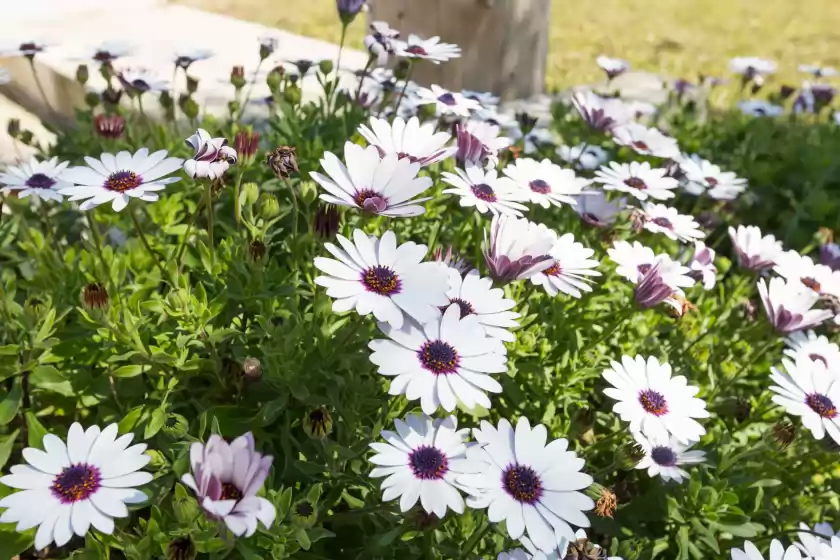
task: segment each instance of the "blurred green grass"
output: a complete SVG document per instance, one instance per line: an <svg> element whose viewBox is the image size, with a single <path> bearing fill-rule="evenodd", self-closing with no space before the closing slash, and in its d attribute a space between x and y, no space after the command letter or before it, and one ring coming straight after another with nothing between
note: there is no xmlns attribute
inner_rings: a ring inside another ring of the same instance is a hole
<svg viewBox="0 0 840 560"><path fill-rule="evenodd" d="M550 49L547 72L547 85L551 90L599 80L603 77L593 61L601 53L628 59L635 68L693 80L699 74L725 75L728 59L734 56L761 56L773 59L780 65L779 80L796 86L804 77L795 70L800 63L840 66L840 0L589 0L582 2L552 0ZM173 0L179 3L338 43L340 35L334 0L310 0L288 3L275 0ZM351 46L361 48L365 27L364 18L359 18L349 30L348 39Z"/></svg>

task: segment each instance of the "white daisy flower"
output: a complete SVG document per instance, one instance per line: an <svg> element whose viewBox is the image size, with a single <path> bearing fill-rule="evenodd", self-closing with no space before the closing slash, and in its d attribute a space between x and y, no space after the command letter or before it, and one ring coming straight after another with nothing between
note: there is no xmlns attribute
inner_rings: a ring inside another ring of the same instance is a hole
<svg viewBox="0 0 840 560"><path fill-rule="evenodd" d="M671 159L679 157L680 151L676 140L655 128L650 128L637 123L629 123L612 128L613 140L620 145L630 147L638 154Z"/></svg>
<svg viewBox="0 0 840 560"><path fill-rule="evenodd" d="M760 76L774 74L777 69L776 63L770 60L757 57L738 57L732 58L729 62L729 68L731 72L738 74L750 79Z"/></svg>
<svg viewBox="0 0 840 560"><path fill-rule="evenodd" d="M590 541L583 529L578 529L575 533L575 540L570 542L568 539L562 538L554 549L549 552L540 551L527 536L518 540L526 549L519 548L500 553L496 560L566 560L573 553L578 553L577 558L581 558L580 553L596 553L599 560L623 560L619 557L605 556L599 545Z"/></svg>
<svg viewBox="0 0 840 560"><path fill-rule="evenodd" d="M717 269L714 261L716 252L700 241L694 242L694 249L692 257L688 264L690 270L689 275L697 281L702 281L705 290L712 290L716 284Z"/></svg>
<svg viewBox="0 0 840 560"><path fill-rule="evenodd" d="M466 455L469 429L457 430L457 419L453 416L437 419L420 414L407 416L405 420L395 419L396 432L384 429L380 435L387 443L374 442L369 445L377 453L368 460L376 466L370 473L372 478L386 477L381 486L384 502L400 497L400 511L407 512L419 500L424 510L442 519L449 509L459 514L464 512L464 500L457 488L456 478L461 471Z"/></svg>
<svg viewBox="0 0 840 560"><path fill-rule="evenodd" d="M595 227L603 228L611 226L616 220L618 215L627 205L627 199L624 197L609 201L603 191L588 191L586 194L576 197L577 204L573 206L573 209L586 224Z"/></svg>
<svg viewBox="0 0 840 560"><path fill-rule="evenodd" d="M523 196L532 203L548 208L552 205L559 206L566 204L574 206L576 202L575 195L580 195L590 183L588 179L578 178L572 170L564 169L547 159L540 161L529 158L520 158L504 168L503 172L522 192Z"/></svg>
<svg viewBox="0 0 840 560"><path fill-rule="evenodd" d="M678 182L673 178L667 175L667 169L659 168L652 168L648 162L634 162L627 164L619 164L615 162L610 162L609 167L603 166L596 173L594 181L603 184L604 190L615 190L627 193L642 201L652 198L658 200L666 200L675 196L673 190L677 188Z"/></svg>
<svg viewBox="0 0 840 560"><path fill-rule="evenodd" d="M0 500L0 508L7 508L0 518L1 523L17 522L16 531L21 532L36 527L35 549L42 550L53 542L59 547L68 543L74 534L84 538L91 526L106 535L114 532L114 518L128 517L129 513L126 505L141 503L147 500L147 496L135 488L151 482L153 475L139 470L152 459L145 452L147 444L129 445L133 438L131 433L118 437L118 424L112 424L102 430L96 425L84 430L79 423L73 423L69 430L66 443L52 433L43 437L44 450L25 448L22 453L27 464L11 466L9 474L0 478L0 483L24 491L11 494Z"/></svg>
<svg viewBox="0 0 840 560"><path fill-rule="evenodd" d="M435 64L442 62L446 62L452 59L461 57L461 48L457 45L442 42L439 37L435 36L425 40L414 34L410 34L407 41L395 41L396 53L399 57L427 60Z"/></svg>
<svg viewBox="0 0 840 560"><path fill-rule="evenodd" d="M818 554L815 558L819 560L835 560L840 558L840 537L834 536L828 542L820 543Z"/></svg>
<svg viewBox="0 0 840 560"><path fill-rule="evenodd" d="M523 140L523 152L527 155L535 154L544 146L556 146L557 142L556 136L552 130L548 128L541 128L535 127L522 137L520 131L518 135L515 135L515 140Z"/></svg>
<svg viewBox="0 0 840 560"><path fill-rule="evenodd" d="M823 264L815 263L810 257L801 255L796 251L791 250L783 253L777 257L774 271L795 285L799 283L803 289L809 290L822 297L834 298L840 300L840 271L835 271Z"/></svg>
<svg viewBox="0 0 840 560"><path fill-rule="evenodd" d="M479 406L488 410L492 406L486 392L499 393L503 387L488 374L504 373L507 368L502 341L487 337L479 318L472 314L461 318L460 305L452 304L438 317L427 322L421 327L413 321L407 321L400 330L386 323L379 323L379 327L389 339L372 340L368 347L375 352L369 358L378 368L379 373L393 378L389 388L389 395L405 395L408 400L419 400L424 413L432 414L440 407L449 412L453 411L459 402L469 409Z"/></svg>
<svg viewBox="0 0 840 560"><path fill-rule="evenodd" d="M442 180L453 187L444 190L443 194L454 194L460 196L460 206L465 207L474 207L481 213L504 214L518 216L522 215L521 211L528 208L517 201L526 200L526 195L520 192L512 181L505 177L499 177L498 172L494 169L485 170L476 166L470 166L464 170L456 168L454 173L446 172L442 173Z"/></svg>
<svg viewBox="0 0 840 560"><path fill-rule="evenodd" d="M457 148L444 146L453 138L446 132L436 132L436 125L432 122L421 125L418 117L413 117L407 121L397 117L390 124L388 120L371 117L370 122L370 128L364 124L360 125L358 130L368 143L376 147L382 157L393 153L400 159L407 159L412 163L419 163L424 166L439 162L450 157L455 154Z"/></svg>
<svg viewBox="0 0 840 560"><path fill-rule="evenodd" d="M770 234L763 236L760 229L755 226L740 226L736 229L730 226L728 232L739 261L740 266L749 270L758 271L767 269L775 266L776 261L784 251L781 241L776 240L774 236Z"/></svg>
<svg viewBox="0 0 840 560"><path fill-rule="evenodd" d="M782 407L790 414L800 416L805 427L811 431L815 439L822 440L827 433L835 442L840 443L840 413L838 409L840 402L840 379L830 373L822 362L813 360L801 355L799 360L795 363L786 358L781 358L786 373L775 367L771 368L771 380L775 382L770 388L775 394L771 400Z"/></svg>
<svg viewBox="0 0 840 560"><path fill-rule="evenodd" d="M364 37L364 44L371 56L377 60L377 64L381 67L386 65L389 55L393 54L397 51L394 42L399 36L400 32L390 27L387 22L381 21L374 21L369 24L370 33Z"/></svg>
<svg viewBox="0 0 840 560"><path fill-rule="evenodd" d="M767 317L773 327L781 333L786 334L796 331L814 327L833 317L834 313L830 310L824 309L813 309L814 305L819 301L820 297L817 293L802 288L800 283L786 282L783 278L775 277L770 279L769 286L763 279L759 280L757 285Z"/></svg>
<svg viewBox="0 0 840 560"><path fill-rule="evenodd" d="M526 418L520 416L515 431L506 418L499 421L498 429L486 421L481 421L481 427L472 431L479 445L468 449L466 470L470 473L459 476L458 481L469 495L467 505L474 508L487 508L488 519L492 524L504 521L510 538L519 539L526 534L538 549L547 552L554 550L561 538L574 541L575 536L570 524L587 528L590 524L584 512L594 508L594 502L581 491L593 483L592 477L579 471L585 464L574 452L568 450L568 441L564 439L553 440L546 445L548 433L544 425L538 424L532 428Z"/></svg>
<svg viewBox="0 0 840 560"><path fill-rule="evenodd" d="M206 60L214 56L215 53L211 50L203 48L199 48L187 46L183 46L176 49L172 55L174 64L185 71L189 69L192 64L196 62Z"/></svg>
<svg viewBox="0 0 840 560"><path fill-rule="evenodd" d="M158 75L152 70L144 68L125 68L117 73L117 77L123 87L138 94L142 94L148 92L161 92L168 91L171 87L171 83L166 79Z"/></svg>
<svg viewBox="0 0 840 560"><path fill-rule="evenodd" d="M348 141L345 145L344 153L346 165L331 152L326 152L320 163L327 176L317 172L310 172L310 176L328 192L319 196L321 200L341 206L358 208L374 214L379 214L391 217L410 217L425 214L425 208L417 203L426 202L431 197L413 198L427 190L432 184L431 178L416 176L423 165L419 162L413 162L408 158L401 158L394 152L381 157L379 150L376 146L363 147Z"/></svg>
<svg viewBox="0 0 840 560"><path fill-rule="evenodd" d="M167 185L180 181L180 177L164 177L181 168L184 160L168 156L167 150L160 150L150 154L148 148L142 148L133 154L123 151L115 155L108 153L101 154L100 159L84 157L88 166L71 167L62 172L62 179L74 185L62 188L59 192L70 197L70 201L86 200L79 207L84 211L89 210L101 204L111 202L113 210L118 212L124 209L132 198L150 202L157 201L159 197L157 191L163 190Z"/></svg>
<svg viewBox="0 0 840 560"><path fill-rule="evenodd" d="M840 531L835 533L830 523L818 523L813 527L813 531L819 535L812 534L811 529L806 523L800 523L799 526L803 531L798 534L801 543L795 543L796 547L809 557L813 557L821 560L832 560L840 557L836 556L822 555L821 545L830 544L834 538L840 537ZM836 549L836 546L831 547Z"/></svg>
<svg viewBox="0 0 840 560"><path fill-rule="evenodd" d="M190 445L191 472L183 475L180 480L195 492L198 501L202 508L211 519L220 519L235 536L250 537L255 533L259 522L269 529L276 518L276 508L268 499L256 496L268 475L274 457L256 452L253 435L248 432L229 443L217 434L210 435L205 445L196 441Z"/></svg>
<svg viewBox="0 0 840 560"><path fill-rule="evenodd" d="M549 296L555 296L560 292L578 299L582 297L582 292L592 292L590 276L601 276L600 272L594 269L600 264L597 259L593 259L594 250L575 241L573 234L567 233L557 239L549 253L553 263L548 268L536 273L530 278L532 283L544 287Z"/></svg>
<svg viewBox="0 0 840 560"><path fill-rule="evenodd" d="M18 56L33 57L38 54L45 52L50 45L42 40L31 37L27 37L17 42L7 41L0 45L0 57L7 57Z"/></svg>
<svg viewBox="0 0 840 560"><path fill-rule="evenodd" d="M92 60L100 64L112 64L118 59L130 56L135 53L135 48L132 44L120 41L116 41L108 40L100 43L85 50L81 60Z"/></svg>
<svg viewBox="0 0 840 560"><path fill-rule="evenodd" d="M660 438L656 441L667 441L669 433L679 442L685 444L699 440L706 431L694 418L709 418L705 401L695 397L700 388L688 384L685 376L672 376L671 366L667 363L661 363L653 356L646 359L639 354L634 358L624 355L621 362L611 361L611 368L604 371L602 376L613 386L604 390L605 395L617 401L612 410L620 415L622 420L629 422L631 432L640 432L651 438Z"/></svg>
<svg viewBox="0 0 840 560"><path fill-rule="evenodd" d="M521 315L511 310L517 303L513 300L506 298L503 291L499 288L493 288L491 278L482 278L477 270L472 270L463 276L457 268L449 268L449 287L447 294L450 304L457 304L460 308L462 318L468 316L475 316L484 329L487 336L506 342L515 342L515 335L507 329L519 327L517 320Z"/></svg>
<svg viewBox="0 0 840 560"><path fill-rule="evenodd" d="M587 125L598 131L607 132L618 126L623 125L631 121L633 116L621 100L605 99L588 90L574 92L572 96L572 104Z"/></svg>
<svg viewBox="0 0 840 560"><path fill-rule="evenodd" d="M683 443L672 436L664 436L660 434L646 436L641 433L633 433L634 438L645 454L641 461L636 465L636 469L646 469L650 477L660 476L666 482L672 480L680 484L691 476L681 466L705 462L705 451L690 450L691 445Z"/></svg>
<svg viewBox="0 0 840 560"><path fill-rule="evenodd" d="M451 92L433 83L429 88L420 87L417 93L418 97L417 102L420 105L431 104L435 105L437 115L454 115L462 117L469 117L471 111L478 109L480 106L478 102L470 99L465 98L462 94L455 92Z"/></svg>
<svg viewBox="0 0 840 560"><path fill-rule="evenodd" d="M617 264L616 272L634 284L638 284L648 272L659 265L658 272L667 285L672 287L677 294L683 294L681 289L694 285L695 281L691 276L691 270L675 261L667 254L656 255L653 250L637 242L629 243L625 241L616 241L611 249L607 250L609 258Z"/></svg>
<svg viewBox="0 0 840 560"><path fill-rule="evenodd" d="M780 541L774 539L771 543L767 560L803 560L801 553L792 545L786 549L784 547ZM749 541L745 541L743 550L735 548L731 549L731 560L765 560L765 558L754 544Z"/></svg>
<svg viewBox="0 0 840 560"><path fill-rule="evenodd" d="M752 99L738 102L737 106L743 114L754 117L777 117L783 115L785 111L784 107L769 102L764 100Z"/></svg>
<svg viewBox="0 0 840 560"><path fill-rule="evenodd" d="M557 155L565 161L577 167L587 170L594 170L607 162L609 156L608 152L599 146L584 144L579 144L574 146L560 145L556 151Z"/></svg>
<svg viewBox="0 0 840 560"><path fill-rule="evenodd" d="M691 215L683 215L675 208L661 204L649 203L643 203L643 227L650 232L663 234L673 240L688 242L704 238L705 234L699 229L699 225Z"/></svg>
<svg viewBox="0 0 840 560"><path fill-rule="evenodd" d="M820 78L835 77L839 75L837 70L832 67L824 67L817 65L799 65L798 70L803 73L809 74L818 79Z"/></svg>
<svg viewBox="0 0 840 560"><path fill-rule="evenodd" d="M6 185L2 189L2 193L16 192L17 198L21 199L31 196L35 199L50 200L61 202L64 198L59 190L72 185L62 178L62 174L69 164L68 162L58 163L58 157L39 162L34 156L28 163L7 167L4 173L0 173L0 185Z"/></svg>
<svg viewBox="0 0 840 560"><path fill-rule="evenodd" d="M315 266L326 274L316 278L314 283L327 288L327 295L334 298L333 311L340 312L355 309L362 316L373 313L377 320L387 322L396 330L403 326L404 314L423 324L439 315L437 308L448 304L448 270L436 262L421 262L428 247L410 242L397 246L395 233L387 230L380 240L375 236L368 237L359 229L354 229L352 242L341 235L335 236L342 248L326 242L325 247L336 259L317 257L314 262Z"/></svg>
<svg viewBox="0 0 840 560"><path fill-rule="evenodd" d="M226 138L211 138L206 130L199 128L195 133L185 140L186 144L192 148L194 152L193 157L184 162L184 170L191 178L208 178L212 180L222 177L229 167L237 162L238 157L234 148L230 147Z"/></svg>
<svg viewBox="0 0 840 560"><path fill-rule="evenodd" d="M494 215L491 225L489 240L486 231L482 249L486 264L490 270L490 276L501 282L509 282L526 279L550 267L554 261L549 254L557 239L557 234L542 224L537 224L526 219L507 215Z"/></svg>
<svg viewBox="0 0 840 560"><path fill-rule="evenodd" d="M720 167L696 155L689 156L682 154L678 161L680 168L684 175L683 189L695 196L705 194L716 200L735 200L747 187L746 179L739 178L735 173L722 171Z"/></svg>
<svg viewBox="0 0 840 560"><path fill-rule="evenodd" d="M494 109L499 105L500 97L491 92L482 92L470 90L462 90L461 93L464 97L478 102L483 109Z"/></svg>
<svg viewBox="0 0 840 560"><path fill-rule="evenodd" d="M459 123L456 126L457 150L455 156L459 166L466 168L472 165L494 168L498 165L499 160L498 156L499 152L511 144L511 139L504 136L499 136L500 126L477 120L472 119L467 121L466 125Z"/></svg>
<svg viewBox="0 0 840 560"><path fill-rule="evenodd" d="M625 72L630 69L630 64L626 60L617 58L609 57L605 55L601 55L596 58L596 63L607 75L609 79L611 79Z"/></svg>
<svg viewBox="0 0 840 560"><path fill-rule="evenodd" d="M829 373L836 376L840 376L840 347L822 335L817 335L812 329L806 332L800 331L791 333L785 340L786 348L783 353L795 363L804 357L812 361L819 361L825 365Z"/></svg>

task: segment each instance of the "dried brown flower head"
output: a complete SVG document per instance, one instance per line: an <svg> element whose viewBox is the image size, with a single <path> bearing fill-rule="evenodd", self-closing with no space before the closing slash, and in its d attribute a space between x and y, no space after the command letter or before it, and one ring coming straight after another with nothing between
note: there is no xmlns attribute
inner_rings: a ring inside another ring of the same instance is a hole
<svg viewBox="0 0 840 560"><path fill-rule="evenodd" d="M617 498L615 493L609 489L605 488L602 491L601 495L596 502L595 509L595 514L601 517L607 517L612 518L616 510L618 503Z"/></svg>
<svg viewBox="0 0 840 560"><path fill-rule="evenodd" d="M272 152L267 155L267 163L278 177L284 179L288 178L293 173L298 173L299 171L296 154L296 148L289 146L282 146L277 148Z"/></svg>
<svg viewBox="0 0 840 560"><path fill-rule="evenodd" d="M98 282L87 284L83 289L83 302L85 307L89 309L100 309L106 307L109 302L109 296L104 286Z"/></svg>

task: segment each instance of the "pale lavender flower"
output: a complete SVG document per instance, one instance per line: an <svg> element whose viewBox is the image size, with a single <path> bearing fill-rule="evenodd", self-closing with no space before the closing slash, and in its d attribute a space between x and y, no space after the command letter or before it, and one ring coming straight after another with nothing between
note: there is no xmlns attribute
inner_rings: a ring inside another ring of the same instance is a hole
<svg viewBox="0 0 840 560"><path fill-rule="evenodd" d="M770 280L769 285L762 278L758 282L758 289L769 321L778 332L786 334L796 331L814 327L831 318L835 314L829 309L812 309L820 298L819 294L812 291L802 289L795 283L787 283L783 278L775 277Z"/></svg>
<svg viewBox="0 0 840 560"><path fill-rule="evenodd" d="M184 171L193 178L205 178L216 179L222 176L229 166L236 163L237 159L236 151L229 146L227 138L211 138L208 132L203 129L198 129L195 134L186 139L186 143L195 151L195 155L184 163Z"/></svg>
<svg viewBox="0 0 840 560"><path fill-rule="evenodd" d="M823 244L820 248L820 263L836 271L840 270L840 245L833 242Z"/></svg>
<svg viewBox="0 0 840 560"><path fill-rule="evenodd" d="M715 287L716 281L717 268L714 263L715 251L707 246L701 241L696 241L693 255L688 265L691 270L688 275L698 281L702 281L705 290L709 290Z"/></svg>
<svg viewBox="0 0 840 560"><path fill-rule="evenodd" d="M492 278L505 283L529 278L553 265L555 260L549 254L557 239L557 234L544 225L531 222L526 219L507 215L494 215L489 240L485 232L483 253Z"/></svg>

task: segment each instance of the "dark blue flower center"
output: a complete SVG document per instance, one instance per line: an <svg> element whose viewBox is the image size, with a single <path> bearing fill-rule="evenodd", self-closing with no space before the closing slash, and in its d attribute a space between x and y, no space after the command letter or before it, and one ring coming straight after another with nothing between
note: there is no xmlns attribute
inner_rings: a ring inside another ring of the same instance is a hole
<svg viewBox="0 0 840 560"><path fill-rule="evenodd" d="M810 355L809 353L809 358L813 361L818 362L816 361L820 362L827 367L828 365L827 360L821 355L815 353L811 353Z"/></svg>
<svg viewBox="0 0 840 560"><path fill-rule="evenodd" d="M669 229L673 229L673 225L667 218L663 217L658 217L650 220L657 225L664 228Z"/></svg>
<svg viewBox="0 0 840 560"><path fill-rule="evenodd" d="M489 185L485 184L479 184L477 185L472 185L470 188L475 197L483 201L488 202L494 202L498 200L493 189Z"/></svg>
<svg viewBox="0 0 840 560"><path fill-rule="evenodd" d="M118 171L110 175L103 186L106 189L112 191L121 193L139 187L142 183L142 177L131 171Z"/></svg>
<svg viewBox="0 0 840 560"><path fill-rule="evenodd" d="M639 392L638 400L645 411L656 416L661 416L668 413L668 406L665 398L662 394L650 389Z"/></svg>
<svg viewBox="0 0 840 560"><path fill-rule="evenodd" d="M412 451L409 456L409 464L415 477L425 480L441 480L448 471L448 461L446 456L438 449L434 447L424 445L417 448Z"/></svg>
<svg viewBox="0 0 840 560"><path fill-rule="evenodd" d="M93 59L101 63L106 63L111 62L117 59L117 56L114 55L107 51L100 50L94 54Z"/></svg>
<svg viewBox="0 0 840 560"><path fill-rule="evenodd" d="M220 500L238 500L242 498L242 493L234 484L229 482L222 483L222 490Z"/></svg>
<svg viewBox="0 0 840 560"><path fill-rule="evenodd" d="M837 410L831 399L825 395L815 393L807 395L805 401L808 406L821 417L832 419L838 416Z"/></svg>
<svg viewBox="0 0 840 560"><path fill-rule="evenodd" d="M671 448L664 446L656 446L651 451L651 457L656 464L668 467L675 466L677 462L677 455Z"/></svg>
<svg viewBox="0 0 840 560"><path fill-rule="evenodd" d="M537 179L530 182L529 186L530 186L531 191L542 194L547 194L551 192L550 185L545 181L541 179Z"/></svg>
<svg viewBox="0 0 840 560"><path fill-rule="evenodd" d="M400 292L401 282L394 270L389 267L381 265L376 265L365 270L362 274L361 282L363 283L368 291L376 293L380 295L389 296Z"/></svg>
<svg viewBox="0 0 840 560"><path fill-rule="evenodd" d="M69 504L87 499L100 488L101 476L99 469L97 467L85 464L77 464L63 469L55 478L51 486L51 490L54 496L63 504Z"/></svg>
<svg viewBox="0 0 840 560"><path fill-rule="evenodd" d="M32 188L47 189L51 187L56 184L56 181L44 174L40 173L35 173L27 179L26 184L27 186Z"/></svg>
<svg viewBox="0 0 840 560"><path fill-rule="evenodd" d="M438 97L438 101L445 104L449 106L453 106L457 104L455 97L450 93L448 92Z"/></svg>
<svg viewBox="0 0 840 560"><path fill-rule="evenodd" d="M417 352L418 358L423 367L436 375L446 375L458 372L459 358L457 351L449 344L441 340L435 340L424 343Z"/></svg>
<svg viewBox="0 0 840 560"><path fill-rule="evenodd" d="M514 464L507 467L503 473L502 478L503 487L517 502L532 504L538 501L543 492L543 487L542 482L538 474L531 467L517 464Z"/></svg>
<svg viewBox="0 0 840 560"><path fill-rule="evenodd" d="M476 314L472 304L462 299L458 298L450 298L450 304L458 304L460 311L460 316L462 319L467 316L471 314ZM442 309L445 311L446 308Z"/></svg>

